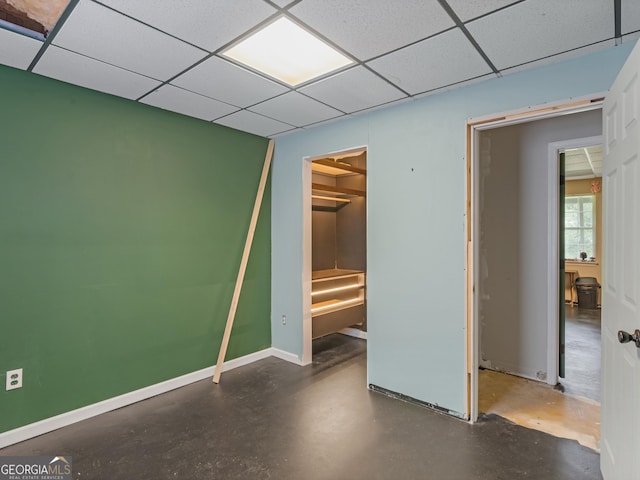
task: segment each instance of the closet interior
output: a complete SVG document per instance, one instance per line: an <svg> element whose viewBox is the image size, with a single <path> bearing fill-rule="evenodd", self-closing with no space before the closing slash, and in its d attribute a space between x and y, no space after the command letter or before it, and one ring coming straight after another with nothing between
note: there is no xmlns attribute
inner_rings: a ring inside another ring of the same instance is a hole
<svg viewBox="0 0 640 480"><path fill-rule="evenodd" d="M311 296L312 337L316 338L336 332L365 337L366 327L366 149L318 159L312 161L312 282Z"/></svg>

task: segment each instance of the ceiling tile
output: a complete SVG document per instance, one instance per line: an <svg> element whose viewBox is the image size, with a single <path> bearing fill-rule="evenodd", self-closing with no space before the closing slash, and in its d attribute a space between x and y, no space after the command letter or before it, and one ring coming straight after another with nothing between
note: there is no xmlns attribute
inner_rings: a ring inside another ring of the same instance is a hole
<svg viewBox="0 0 640 480"><path fill-rule="evenodd" d="M387 78L404 90L412 94L417 94L490 73L491 69L460 30L457 28L390 54L368 63L371 68Z"/></svg>
<svg viewBox="0 0 640 480"><path fill-rule="evenodd" d="M283 8L290 4L294 2L296 0L271 0L272 2L282 8Z"/></svg>
<svg viewBox="0 0 640 480"><path fill-rule="evenodd" d="M378 105L374 107L369 108L365 110L359 111L349 114L350 117L355 117L361 115L365 115L374 111L383 110L392 106L399 105L399 104L412 102L418 97L403 97L403 98L384 104Z"/></svg>
<svg viewBox="0 0 640 480"><path fill-rule="evenodd" d="M342 113L332 108L305 96L297 92L290 92L283 95L251 107L250 110L255 112L294 126L303 126L315 123L342 115Z"/></svg>
<svg viewBox="0 0 640 480"><path fill-rule="evenodd" d="M489 13L514 3L519 0L448 0L448 3L463 23L470 20Z"/></svg>
<svg viewBox="0 0 640 480"><path fill-rule="evenodd" d="M538 0L524 2L467 24L467 28L487 55L499 70L604 40L614 36L613 2L598 0Z"/></svg>
<svg viewBox="0 0 640 480"><path fill-rule="evenodd" d="M237 110L235 107L179 88L171 85L165 85L143 98L140 102L157 107L201 119L210 121L231 113Z"/></svg>
<svg viewBox="0 0 640 480"><path fill-rule="evenodd" d="M567 60L591 53L603 50L607 48L615 46L615 40L608 40L605 41L552 56L514 67L505 69L500 72L506 75L534 68Z"/></svg>
<svg viewBox="0 0 640 480"><path fill-rule="evenodd" d="M339 110L349 113L365 109L407 96L399 90L364 67L358 66L300 89L299 91Z"/></svg>
<svg viewBox="0 0 640 480"><path fill-rule="evenodd" d="M568 179L572 179L578 177L582 178L584 177L591 176L595 175L594 174L590 167L586 169L578 169L566 170L565 173L565 178Z"/></svg>
<svg viewBox="0 0 640 480"><path fill-rule="evenodd" d="M263 101L286 92L287 88L217 57L212 57L175 79L171 83L200 94L241 107L246 107Z"/></svg>
<svg viewBox="0 0 640 480"><path fill-rule="evenodd" d="M406 0L400 1L378 0L305 0L290 9L291 13L359 59L366 60L435 34L453 26L453 21L439 4L437 0Z"/></svg>
<svg viewBox="0 0 640 480"><path fill-rule="evenodd" d="M625 35L622 38L622 43L626 43L634 41L640 39L640 31Z"/></svg>
<svg viewBox="0 0 640 480"><path fill-rule="evenodd" d="M469 86L489 80L498 78L498 75L494 73L488 73L490 74L484 75L460 82L452 84L426 92L425 93L416 95L412 98L416 99L439 94L456 89Z"/></svg>
<svg viewBox="0 0 640 480"><path fill-rule="evenodd" d="M124 16L96 3L85 0L81 0L54 39L54 44L96 59L161 80L167 80L206 55L203 50L198 49Z"/></svg>
<svg viewBox="0 0 640 480"><path fill-rule="evenodd" d="M595 146L567 149L565 152L565 176L568 178L583 177L600 177L602 174L602 145L595 145Z"/></svg>
<svg viewBox="0 0 640 480"><path fill-rule="evenodd" d="M130 99L135 99L158 86L160 82L120 68L50 45L38 62L33 71L39 74L77 85Z"/></svg>
<svg viewBox="0 0 640 480"><path fill-rule="evenodd" d="M22 69L27 69L43 44L41 41L2 29L0 29L0 45L3 45L0 49L0 64Z"/></svg>
<svg viewBox="0 0 640 480"><path fill-rule="evenodd" d="M621 21L622 33L625 34L640 30L640 3L636 0L622 0L621 17Z"/></svg>
<svg viewBox="0 0 640 480"><path fill-rule="evenodd" d="M212 52L233 40L277 11L274 7L270 6L262 0L244 0L240 1L218 0L107 0L102 0L103 3L172 35Z"/></svg>
<svg viewBox="0 0 640 480"><path fill-rule="evenodd" d="M266 137L293 129L293 127L289 125L246 110L242 110L219 119L214 122L223 125L243 131Z"/></svg>

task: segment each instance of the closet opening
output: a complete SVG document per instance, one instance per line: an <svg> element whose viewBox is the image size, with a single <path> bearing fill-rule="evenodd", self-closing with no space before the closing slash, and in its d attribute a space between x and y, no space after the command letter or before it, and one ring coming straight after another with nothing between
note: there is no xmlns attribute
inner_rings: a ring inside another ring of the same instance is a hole
<svg viewBox="0 0 640 480"><path fill-rule="evenodd" d="M310 265L308 282L311 287L304 290L309 306L305 321L309 323L305 340L305 353L311 354L313 340L335 333L366 339L367 322L366 317L366 249L367 245L366 158L366 148L352 150L315 157L307 160L310 172L310 188L304 192L310 195L310 220L307 227L310 240L310 254L306 260Z"/></svg>

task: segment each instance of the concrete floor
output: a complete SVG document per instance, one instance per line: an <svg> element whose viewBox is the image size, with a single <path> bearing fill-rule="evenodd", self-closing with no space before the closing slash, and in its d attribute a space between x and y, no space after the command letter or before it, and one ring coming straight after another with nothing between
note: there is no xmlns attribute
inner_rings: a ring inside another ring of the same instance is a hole
<svg viewBox="0 0 640 480"><path fill-rule="evenodd" d="M262 479L436 479L440 480L557 479L601 479L598 454L577 443L515 425L497 416L487 416L474 425L370 391L366 387L366 345L364 341L340 335L332 335L314 342L314 365L299 367L272 357L226 373L218 386L206 380L70 426L1 450L0 455L67 455L73 457L74 478L79 479Z"/></svg>
<svg viewBox="0 0 640 480"><path fill-rule="evenodd" d="M545 383L489 370L480 370L479 375L479 398L478 407L480 412L495 414L522 426L542 431L561 438L576 439L580 444L600 452L600 404L587 398L568 395Z"/></svg>
<svg viewBox="0 0 640 480"><path fill-rule="evenodd" d="M567 306L565 311L566 315L565 344L565 376L555 389L544 383L482 369L479 378L479 411L498 415L525 427L532 428L564 438L577 439L581 444L599 452L600 426L600 314L600 309L586 309Z"/></svg>
<svg viewBox="0 0 640 480"><path fill-rule="evenodd" d="M566 306L565 311L566 318L565 341L565 378L560 380L564 392L570 395L585 397L600 402L601 342L601 309L588 309Z"/></svg>

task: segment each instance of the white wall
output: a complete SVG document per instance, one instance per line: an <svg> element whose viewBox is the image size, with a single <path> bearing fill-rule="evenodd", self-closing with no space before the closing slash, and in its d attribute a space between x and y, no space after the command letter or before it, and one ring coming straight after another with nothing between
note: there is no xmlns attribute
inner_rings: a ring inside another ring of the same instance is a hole
<svg viewBox="0 0 640 480"><path fill-rule="evenodd" d="M272 345L301 357L303 352L303 251L303 229L304 209L309 207L303 196L303 158L366 145L368 180L368 382L462 414L466 413L466 399L465 226L466 162L465 156L466 120L470 118L604 91L609 87L627 56L632 45L625 44L605 51L484 82L284 136L277 139L272 174ZM281 315L288 315L286 326L281 323Z"/></svg>
<svg viewBox="0 0 640 480"><path fill-rule="evenodd" d="M480 271L479 300L481 365L544 381L547 377L547 310L549 288L558 290L556 285L547 285L548 269L547 260L550 251L557 247L548 243L548 181L549 175L548 144L556 142L600 135L602 130L601 109L485 131L481 132L480 168L481 172L480 247Z"/></svg>

